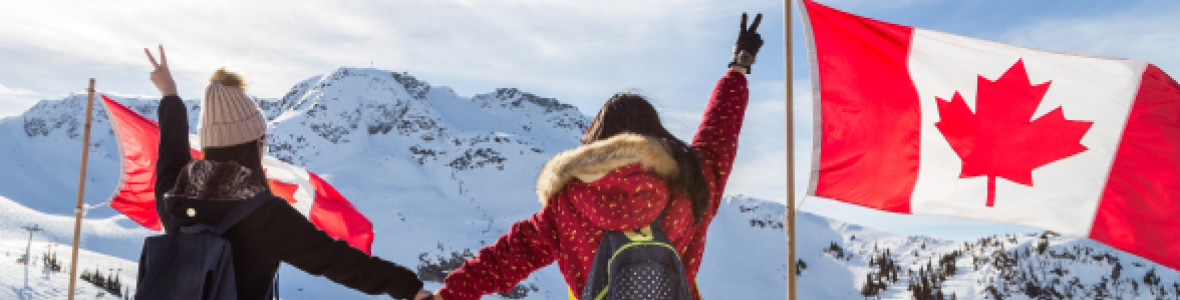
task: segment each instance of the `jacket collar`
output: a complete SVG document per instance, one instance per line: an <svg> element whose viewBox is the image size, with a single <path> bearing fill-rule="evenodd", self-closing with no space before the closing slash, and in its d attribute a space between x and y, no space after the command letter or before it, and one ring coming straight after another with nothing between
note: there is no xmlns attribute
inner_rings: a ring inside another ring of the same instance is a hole
<svg viewBox="0 0 1180 300"><path fill-rule="evenodd" d="M249 181L251 170L234 162L217 162L205 160L194 160L185 166L179 174L175 188L169 194L185 197L219 201L238 201L248 199L267 190L266 186Z"/></svg>
<svg viewBox="0 0 1180 300"><path fill-rule="evenodd" d="M587 183L597 181L617 168L637 163L666 180L676 180L679 175L678 167L667 147L660 139L631 133L624 133L557 154L546 163L537 179L536 191L542 204L547 204L548 199L562 191L567 183L575 178Z"/></svg>

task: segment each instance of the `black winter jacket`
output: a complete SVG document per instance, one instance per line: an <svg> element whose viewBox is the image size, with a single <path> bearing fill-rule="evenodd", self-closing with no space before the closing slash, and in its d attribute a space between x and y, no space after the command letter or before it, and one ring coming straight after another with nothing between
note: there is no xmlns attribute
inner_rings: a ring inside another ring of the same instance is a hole
<svg viewBox="0 0 1180 300"><path fill-rule="evenodd" d="M271 198L229 230L224 237L232 244L239 299L248 300L271 299L271 286L280 262L285 262L310 274L323 276L342 285L370 294L384 294L401 299L412 299L424 284L407 268L379 258L370 256L340 240L335 240L319 229L284 200L264 191L253 196ZM211 201L164 194L175 187L181 172L191 161L186 107L178 96L166 96L161 101L158 111L160 137L155 188L156 208L166 232L174 232L181 226L198 223L215 225L220 218L241 201ZM191 208L196 213L191 218L186 212Z"/></svg>

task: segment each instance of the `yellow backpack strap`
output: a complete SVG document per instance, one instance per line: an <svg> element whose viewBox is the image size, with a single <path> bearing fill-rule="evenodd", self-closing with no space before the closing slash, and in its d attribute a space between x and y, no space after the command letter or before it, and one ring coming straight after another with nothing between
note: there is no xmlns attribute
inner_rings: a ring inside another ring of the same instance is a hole
<svg viewBox="0 0 1180 300"><path fill-rule="evenodd" d="M626 237L633 242L645 242L653 240L654 236L650 225L644 227L634 231L628 231L624 232Z"/></svg>
<svg viewBox="0 0 1180 300"><path fill-rule="evenodd" d="M654 236L652 232L652 225L661 226L666 212L662 211L652 223L634 231L627 231L623 232L628 239L633 242L648 242L654 240Z"/></svg>

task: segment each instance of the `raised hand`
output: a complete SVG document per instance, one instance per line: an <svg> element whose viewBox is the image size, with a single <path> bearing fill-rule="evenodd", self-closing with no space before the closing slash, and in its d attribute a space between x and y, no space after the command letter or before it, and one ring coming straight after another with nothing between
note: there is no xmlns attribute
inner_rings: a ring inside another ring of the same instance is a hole
<svg viewBox="0 0 1180 300"><path fill-rule="evenodd" d="M735 69L742 70L749 75L751 66L754 63L756 55L763 44L763 40L756 30L760 24L762 17L761 13L757 14L752 23L747 28L747 21L748 17L746 13L743 13L741 22L740 31L735 44L733 57L729 65L731 68L736 67Z"/></svg>
<svg viewBox="0 0 1180 300"><path fill-rule="evenodd" d="M158 64L148 48L143 49L154 69L150 74L150 79L163 96L174 96L178 95L176 85L169 70L166 57L163 46L159 44L159 50L160 60Z"/></svg>

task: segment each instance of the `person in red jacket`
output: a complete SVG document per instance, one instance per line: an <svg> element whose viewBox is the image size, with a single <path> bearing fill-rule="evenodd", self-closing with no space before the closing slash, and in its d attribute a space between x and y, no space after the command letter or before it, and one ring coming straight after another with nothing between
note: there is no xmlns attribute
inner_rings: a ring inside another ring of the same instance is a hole
<svg viewBox="0 0 1180 300"><path fill-rule="evenodd" d="M571 291L582 291L604 231L631 231L650 224L662 213L666 213L661 226L681 257L696 299L701 299L695 281L705 246L707 229L718 209L736 154L739 135L748 100L746 76L762 41L756 31L761 15L746 29L746 17L743 13L742 26L729 71L716 85L700 126L690 146L677 138L664 128L654 107L638 94L618 93L604 105L583 137L582 146L558 154L545 164L539 176L536 189L543 209L528 218L517 222L493 244L482 248L477 255L449 274L434 299L458 300L477 299L486 294L509 291L533 272L556 261Z"/></svg>

